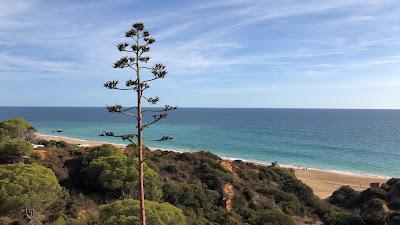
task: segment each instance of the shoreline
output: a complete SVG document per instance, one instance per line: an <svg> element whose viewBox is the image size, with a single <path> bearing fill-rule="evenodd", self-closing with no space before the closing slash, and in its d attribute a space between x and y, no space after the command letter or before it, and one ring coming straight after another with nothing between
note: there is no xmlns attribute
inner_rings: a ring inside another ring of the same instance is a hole
<svg viewBox="0 0 400 225"><path fill-rule="evenodd" d="M358 191L364 190L370 186L370 183L384 183L391 177L385 176L369 174L365 174L350 172L306 167L299 165L294 165L278 164L279 166L294 170L296 177L306 184L311 187L316 195L323 199L328 197L342 185L348 185ZM108 142L86 140L82 139L72 138L64 136L49 135L37 133L35 134L39 139L49 140L64 141L73 144L79 144L83 147L92 147L104 144L112 144L123 149L127 145ZM218 155L221 159L229 161L239 160L265 166L271 165L272 163L253 160L246 160L238 158L222 157ZM158 148L148 147L152 150L170 151L179 152L186 152L177 150L162 148Z"/></svg>
<svg viewBox="0 0 400 225"><path fill-rule="evenodd" d="M315 171L322 172L332 173L337 174L353 176L359 177L370 178L384 179L388 179L392 178L390 176L378 175L374 174L360 173L347 171L343 171L331 169L324 169L312 167L307 167L302 165L282 164L278 162L278 165L284 168L299 170ZM241 160L241 161L253 163L259 165L270 166L272 163L260 161L252 160L247 160L238 158L222 157L218 155L220 157L225 160L233 161L236 160ZM167 149L166 149L164 150L171 151Z"/></svg>

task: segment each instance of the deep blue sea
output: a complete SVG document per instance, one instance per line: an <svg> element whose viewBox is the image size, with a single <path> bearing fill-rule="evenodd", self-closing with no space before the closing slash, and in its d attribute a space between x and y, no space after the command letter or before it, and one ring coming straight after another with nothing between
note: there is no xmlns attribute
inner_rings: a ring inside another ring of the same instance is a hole
<svg viewBox="0 0 400 225"><path fill-rule="evenodd" d="M169 118L145 131L145 145L152 147L157 147L183 151L193 151L206 150L223 157L236 158L265 162L277 161L282 164L295 165L317 168L365 174L392 176L400 177L400 110L355 110L333 109L223 109L201 108L181 108L170 114ZM15 117L23 117L33 123L40 133L54 135L53 130L61 129L66 131L60 135L81 139L96 140L120 143L120 139L97 136L104 130L122 134L132 131L135 126L132 120L122 115L113 115L106 112L104 108L48 107L0 107L0 120ZM173 136L173 140L166 142L151 141L164 135Z"/></svg>

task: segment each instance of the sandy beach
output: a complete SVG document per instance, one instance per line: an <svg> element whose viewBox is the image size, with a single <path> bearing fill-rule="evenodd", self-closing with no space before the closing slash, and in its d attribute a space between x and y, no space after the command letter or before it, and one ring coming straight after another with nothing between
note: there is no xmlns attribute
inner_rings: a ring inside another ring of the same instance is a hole
<svg viewBox="0 0 400 225"><path fill-rule="evenodd" d="M370 183L382 183L386 182L388 178L386 177L367 175L355 174L340 172L323 170L310 168L288 166L286 167L294 169L296 176L303 182L312 188L315 194L321 198L324 199L328 197L336 190L343 185L348 185L356 190L360 191L364 190L369 187L370 187ZM37 133L36 135L39 139L50 140L65 141L72 144L79 144L86 147L89 146L98 146L106 143L115 145L118 147L123 147L126 145L105 142L93 141L70 138L66 137L46 135Z"/></svg>
<svg viewBox="0 0 400 225"><path fill-rule="evenodd" d="M298 178L303 182L312 188L315 194L321 198L324 199L328 197L336 190L343 185L348 185L358 191L364 190L370 187L370 183L384 183L389 179L385 177L353 174L350 174L335 172L313 169L295 169L295 173Z"/></svg>
<svg viewBox="0 0 400 225"><path fill-rule="evenodd" d="M99 146L103 144L110 144L114 145L118 147L125 147L125 145L121 144L112 143L106 142L94 141L78 139L66 137L58 136L46 135L38 133L35 134L38 139L41 139L49 141L50 140L63 141L73 144L81 145L85 147L92 147Z"/></svg>

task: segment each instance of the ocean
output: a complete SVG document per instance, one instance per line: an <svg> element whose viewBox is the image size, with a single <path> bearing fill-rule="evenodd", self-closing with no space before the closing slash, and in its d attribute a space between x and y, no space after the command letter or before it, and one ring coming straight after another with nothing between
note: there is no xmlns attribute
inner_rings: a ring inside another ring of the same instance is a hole
<svg viewBox="0 0 400 225"><path fill-rule="evenodd" d="M261 162L269 162L276 161L281 164L308 167L345 172L396 177L400 177L400 110L306 109L264 109L180 108L170 114L169 118L144 131L144 141L147 146L181 151L209 151L223 157ZM104 108L76 107L0 107L0 120L16 117L22 117L33 123L40 133L51 135L57 135L81 139L104 141L118 143L122 143L120 139L98 136L104 131L113 131L117 134L125 134L134 130L133 120L123 115L114 115L107 112ZM173 140L166 142L153 141L165 135L173 136ZM56 134L51 131L60 129L66 132Z"/></svg>

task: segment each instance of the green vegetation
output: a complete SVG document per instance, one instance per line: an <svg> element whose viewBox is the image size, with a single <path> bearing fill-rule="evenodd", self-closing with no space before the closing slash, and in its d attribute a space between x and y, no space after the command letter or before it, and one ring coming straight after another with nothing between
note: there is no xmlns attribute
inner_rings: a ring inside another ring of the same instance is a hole
<svg viewBox="0 0 400 225"><path fill-rule="evenodd" d="M11 119L4 121L0 122L0 137L1 137L5 134L10 138L14 139L16 138L21 139L32 140L34 137L34 133L36 130L30 123L25 120L21 118L13 118L15 119Z"/></svg>
<svg viewBox="0 0 400 225"><path fill-rule="evenodd" d="M69 147L74 145L68 143L64 141L60 141L50 140L51 141L43 140L34 140L34 143L38 145L42 145L47 148L64 148Z"/></svg>
<svg viewBox="0 0 400 225"><path fill-rule="evenodd" d="M51 170L36 164L10 164L8 165L0 165L0 214L2 215L21 216L30 222L35 221L42 221L42 214L60 197L61 188L54 174Z"/></svg>
<svg viewBox="0 0 400 225"><path fill-rule="evenodd" d="M32 144L29 141L33 140L35 130L30 123L23 119L19 118L15 118L0 122L0 162L4 163L13 162L19 162L24 160L22 157L31 155L33 148Z"/></svg>
<svg viewBox="0 0 400 225"><path fill-rule="evenodd" d="M258 212L250 219L250 223L256 225L293 225L295 224L292 219L281 211L277 209L271 209L269 210L263 210Z"/></svg>
<svg viewBox="0 0 400 225"><path fill-rule="evenodd" d="M388 224L393 225L400 224L399 210L400 194L400 179L395 179L391 179L385 184L378 188L369 188L361 192L357 192L348 186L344 186L335 191L329 199L329 202L346 210L350 210L354 212L360 212L355 215L362 221L358 224L363 224L362 222L368 225Z"/></svg>
<svg viewBox="0 0 400 225"><path fill-rule="evenodd" d="M274 166L263 166L241 161L225 161L217 156L207 152L181 153L143 149L146 160L144 164L146 199L146 212L149 225L158 224L173 225L177 224L198 225L279 225L306 224L347 225L376 225L380 224L395 225L400 224L400 179L392 179L378 188L372 188L358 192L347 186L341 187L327 200L321 200L315 196L310 188L297 179L291 170ZM55 225L140 224L138 162L136 158L138 154L138 147L133 145L125 149L120 149L111 145L104 145L92 148L81 148L77 146L53 141L31 140L37 143L45 143L43 149L31 151L32 145L25 139L13 136L3 132L0 159L13 155L17 157L30 155L30 159L20 163L2 160L0 164L0 224L51 224Z"/></svg>
<svg viewBox="0 0 400 225"><path fill-rule="evenodd" d="M30 156L33 150L33 148L32 144L25 140L19 139L10 139L12 140L7 140L2 143L0 143L0 157L9 156L20 156L18 157L25 156Z"/></svg>
<svg viewBox="0 0 400 225"><path fill-rule="evenodd" d="M140 209L138 200L130 199L116 201L110 204L100 206L99 224L103 225L129 225L133 224L138 225L140 224ZM149 224L160 225L186 225L186 220L181 209L177 208L172 205L168 203L160 203L146 200L146 212L147 220Z"/></svg>
<svg viewBox="0 0 400 225"><path fill-rule="evenodd" d="M106 157L118 155L122 157L123 153L121 150L114 146L110 144L105 144L94 148L91 152L90 155L93 159L101 157Z"/></svg>
<svg viewBox="0 0 400 225"><path fill-rule="evenodd" d="M96 158L90 162L88 166L83 170L86 175L88 183L92 188L100 187L106 191L113 192L118 196L127 197L129 196L137 198L139 195L137 189L139 184L138 163L137 159L129 158L125 156L117 154L112 156ZM144 170L147 179L145 181L145 192L147 199L154 200L159 200L162 195L162 190L160 184L160 179L154 171L145 165Z"/></svg>

